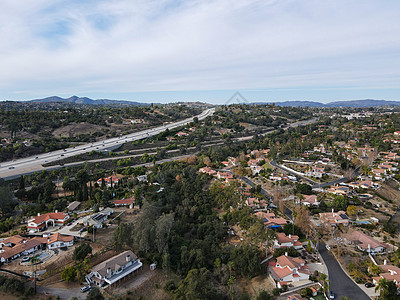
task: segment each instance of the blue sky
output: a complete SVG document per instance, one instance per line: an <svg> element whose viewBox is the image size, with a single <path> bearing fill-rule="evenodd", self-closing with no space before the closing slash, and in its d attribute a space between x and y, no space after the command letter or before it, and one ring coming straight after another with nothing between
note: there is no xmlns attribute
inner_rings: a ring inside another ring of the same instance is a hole
<svg viewBox="0 0 400 300"><path fill-rule="evenodd" d="M327 101L371 98L376 99L400 100L400 0L373 0L204 0L200 1L144 0L24 0L24 5L14 0L2 0L0 4L0 100L25 100L56 95L64 97L75 95L96 98L121 99L148 102L201 101L223 104L235 91L239 91L250 101L275 101L296 100Z"/></svg>

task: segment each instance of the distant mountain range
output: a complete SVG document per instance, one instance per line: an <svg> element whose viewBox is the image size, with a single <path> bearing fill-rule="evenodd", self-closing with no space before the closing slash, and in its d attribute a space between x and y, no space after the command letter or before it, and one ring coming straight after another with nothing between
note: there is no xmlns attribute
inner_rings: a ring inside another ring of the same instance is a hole
<svg viewBox="0 0 400 300"><path fill-rule="evenodd" d="M366 107L387 106L400 106L400 101L375 100L371 99L366 99L364 100L355 100L341 101L337 101L326 103L317 102L311 101L295 101L273 102L256 102L250 103L256 105L269 104L273 103L278 106L286 106L309 107L343 107L362 108Z"/></svg>
<svg viewBox="0 0 400 300"><path fill-rule="evenodd" d="M242 104L261 105L274 104L278 106L312 107L345 107L360 108L382 106L400 106L400 101L375 100L373 99L367 99L363 100L336 101L327 103L323 103L314 101L288 101L276 102L272 101L268 102L258 102L244 103ZM56 96L52 96L47 98L24 101L22 102L35 103L65 103L89 105L100 105L123 106L147 106L151 103L144 103L125 100L98 99L94 100L87 97L72 96L68 98L63 98ZM210 104L199 102L180 102L187 104L206 106Z"/></svg>
<svg viewBox="0 0 400 300"><path fill-rule="evenodd" d="M130 105L135 106L146 106L150 105L147 103L133 102L135 101L119 100L99 99L95 100L85 97L72 96L72 97L67 98L63 98L56 96L52 96L46 98L40 99L36 99L27 101L27 102L38 103L71 103L75 104L96 105L115 105L122 106L120 105L126 106Z"/></svg>

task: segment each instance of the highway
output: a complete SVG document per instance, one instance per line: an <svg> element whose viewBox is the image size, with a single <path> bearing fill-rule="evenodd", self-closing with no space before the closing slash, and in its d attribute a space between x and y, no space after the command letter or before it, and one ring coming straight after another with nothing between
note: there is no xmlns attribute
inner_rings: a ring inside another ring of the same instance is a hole
<svg viewBox="0 0 400 300"><path fill-rule="evenodd" d="M12 161L4 162L0 164L0 178L11 179L25 174L29 174L34 172L43 170L42 165L62 159L82 154L93 151L100 151L115 148L125 143L152 137L168 129L171 130L181 126L187 125L189 123L196 117L200 120L204 119L208 116L212 116L216 109L212 108L204 111L200 114L177 122L168 124L138 132L132 133L127 135L116 137L101 141L85 144L70 148L63 149L38 155Z"/></svg>

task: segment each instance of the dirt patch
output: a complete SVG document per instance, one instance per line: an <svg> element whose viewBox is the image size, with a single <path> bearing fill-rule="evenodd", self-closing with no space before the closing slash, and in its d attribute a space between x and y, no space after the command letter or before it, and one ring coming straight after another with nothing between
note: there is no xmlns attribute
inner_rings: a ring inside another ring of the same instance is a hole
<svg viewBox="0 0 400 300"><path fill-rule="evenodd" d="M383 184L376 192L377 196L381 196L385 199L393 201L397 204L399 205L400 203L400 191L395 189L396 188L391 187L386 184Z"/></svg>
<svg viewBox="0 0 400 300"><path fill-rule="evenodd" d="M131 279L108 292L114 296L121 296L125 295L125 299L138 299L140 296L144 299L172 299L172 297L165 292L163 288L166 282L172 279L174 280L176 284L179 282L179 278L175 275L166 275L159 271L150 271L148 265L143 265L143 271L141 271Z"/></svg>
<svg viewBox="0 0 400 300"><path fill-rule="evenodd" d="M238 284L241 288L241 289L245 290L252 296L256 296L259 292L263 290L268 291L272 291L275 287L271 280L265 275L259 275L259 276L253 278L253 279L249 280L245 278L240 278L242 279L238 280Z"/></svg>
<svg viewBox="0 0 400 300"><path fill-rule="evenodd" d="M103 126L96 125L87 123L73 123L66 126L57 129L52 132L54 133L52 133L54 137L72 137L77 136L81 134L91 134L95 132L108 130L108 128Z"/></svg>

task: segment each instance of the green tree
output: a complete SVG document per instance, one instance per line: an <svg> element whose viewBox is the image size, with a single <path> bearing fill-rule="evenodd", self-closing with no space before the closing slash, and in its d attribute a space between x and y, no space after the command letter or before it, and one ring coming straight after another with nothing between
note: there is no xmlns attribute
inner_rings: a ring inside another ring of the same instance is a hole
<svg viewBox="0 0 400 300"><path fill-rule="evenodd" d="M74 265L63 270L62 275L61 273L61 278L67 282L71 282L76 280L76 267L75 269Z"/></svg>
<svg viewBox="0 0 400 300"><path fill-rule="evenodd" d="M101 292L97 287L93 287L89 293L88 294L86 298L86 300L104 300L104 297Z"/></svg>
<svg viewBox="0 0 400 300"><path fill-rule="evenodd" d="M387 279L383 278L381 278L375 288L375 291L380 291L380 296L377 298L380 300L393 300L398 299L397 290L396 284L392 281L388 281Z"/></svg>

